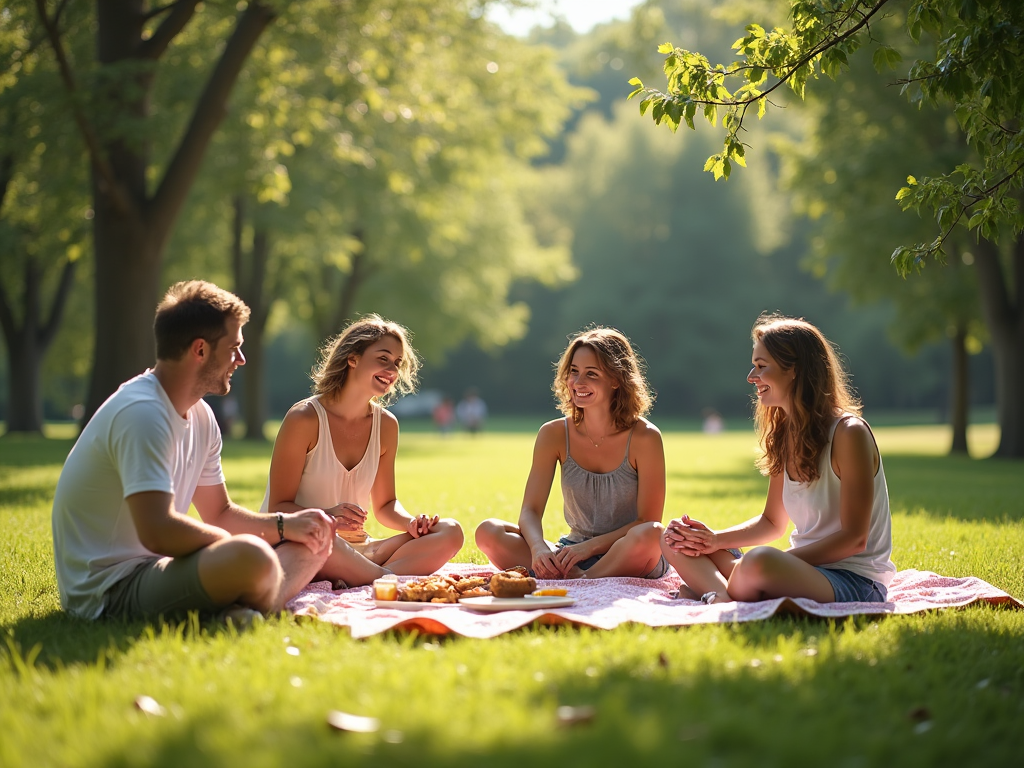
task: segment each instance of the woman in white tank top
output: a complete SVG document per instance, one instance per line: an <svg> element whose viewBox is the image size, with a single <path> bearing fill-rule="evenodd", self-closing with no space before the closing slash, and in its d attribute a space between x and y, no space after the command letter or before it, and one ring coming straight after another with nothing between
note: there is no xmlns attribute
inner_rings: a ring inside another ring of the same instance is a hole
<svg viewBox="0 0 1024 768"><path fill-rule="evenodd" d="M461 527L454 519L409 515L395 496L395 460L399 435L398 420L380 404L396 392L413 392L419 362L403 327L371 314L353 324L325 345L313 375L315 395L294 405L284 419L276 439L263 511L288 512L305 508L320 508L336 519L336 536L333 553L317 577L352 586L368 584L385 573L422 576L435 571L461 549L463 538ZM371 539L363 528L370 507L379 523L401 533L384 539Z"/></svg>
<svg viewBox="0 0 1024 768"><path fill-rule="evenodd" d="M896 571L891 559L891 521L884 471L871 429L859 416L860 410L834 348L816 327L802 320L773 315L760 317L753 330L753 367L747 378L756 388L755 420L764 452L757 466L770 480L764 513L734 527L716 532L687 516L671 521L662 540L662 551L695 595L707 602L726 600L752 601L785 596L810 598L822 603L837 601L885 602L888 585ZM783 535L791 519L795 527L787 551L760 545L742 555L736 548L767 543Z"/></svg>

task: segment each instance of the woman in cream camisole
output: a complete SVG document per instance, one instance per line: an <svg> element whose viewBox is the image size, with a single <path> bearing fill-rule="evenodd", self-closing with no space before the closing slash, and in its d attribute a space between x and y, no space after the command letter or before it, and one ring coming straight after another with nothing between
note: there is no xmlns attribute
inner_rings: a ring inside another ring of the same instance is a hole
<svg viewBox="0 0 1024 768"><path fill-rule="evenodd" d="M337 535L333 552L317 578L353 586L366 584L386 573L425 575L434 572L458 552L463 542L462 529L454 519L423 515L411 516L396 496L395 463L399 435L398 420L380 404L395 392L412 392L419 363L403 327L371 314L348 327L322 349L320 362L313 373L314 395L292 407L285 417L275 443L263 511L286 512L304 508L320 508L335 518ZM380 524L400 533L383 539L371 539L364 527L370 509Z"/></svg>

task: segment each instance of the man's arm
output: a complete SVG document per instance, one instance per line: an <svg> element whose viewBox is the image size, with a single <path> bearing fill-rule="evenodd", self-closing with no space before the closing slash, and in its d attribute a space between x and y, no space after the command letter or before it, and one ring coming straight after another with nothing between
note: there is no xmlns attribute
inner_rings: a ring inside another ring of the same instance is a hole
<svg viewBox="0 0 1024 768"><path fill-rule="evenodd" d="M191 500L202 519L210 525L219 527L233 535L246 534L256 535L273 545L281 541L276 514L257 513L235 504L229 496L224 483L216 485L198 486ZM295 512L281 513L285 539L305 544L312 551L317 553L332 543L334 530L333 520L320 509L306 509Z"/></svg>
<svg viewBox="0 0 1024 768"><path fill-rule="evenodd" d="M198 521L188 516L175 512L173 508L173 494L159 491L146 491L130 495L126 499L139 539L143 546L158 555L174 557L185 556L225 538L230 538L227 531L210 523Z"/></svg>

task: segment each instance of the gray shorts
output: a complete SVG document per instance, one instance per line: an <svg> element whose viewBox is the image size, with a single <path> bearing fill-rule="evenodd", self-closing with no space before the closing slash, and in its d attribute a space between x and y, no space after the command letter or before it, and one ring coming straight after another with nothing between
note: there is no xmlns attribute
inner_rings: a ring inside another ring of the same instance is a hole
<svg viewBox="0 0 1024 768"><path fill-rule="evenodd" d="M640 578L649 579L658 579L662 577L667 573L670 566L665 557L661 556L658 562L652 570ZM598 554L577 563L581 570L587 571L602 558L605 554ZM557 544L558 548L575 544L581 543L572 541L568 536L562 535Z"/></svg>
<svg viewBox="0 0 1024 768"><path fill-rule="evenodd" d="M154 558L142 564L108 590L105 596L104 617L133 619L158 617L182 617L192 610L202 613L215 613L227 606L215 603L206 592L200 581L198 570L200 550L187 556L175 558L168 557Z"/></svg>

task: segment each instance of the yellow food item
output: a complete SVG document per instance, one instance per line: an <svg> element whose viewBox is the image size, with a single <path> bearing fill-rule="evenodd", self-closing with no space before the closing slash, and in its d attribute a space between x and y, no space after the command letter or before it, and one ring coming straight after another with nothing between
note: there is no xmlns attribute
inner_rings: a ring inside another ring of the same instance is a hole
<svg viewBox="0 0 1024 768"><path fill-rule="evenodd" d="M531 593L535 596L566 596L568 592L566 588L545 588L543 589L539 589Z"/></svg>

